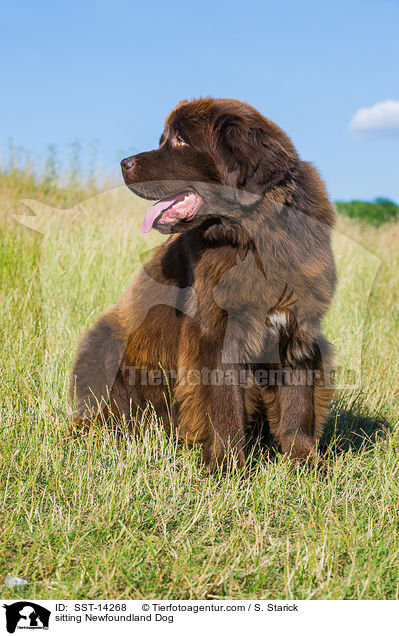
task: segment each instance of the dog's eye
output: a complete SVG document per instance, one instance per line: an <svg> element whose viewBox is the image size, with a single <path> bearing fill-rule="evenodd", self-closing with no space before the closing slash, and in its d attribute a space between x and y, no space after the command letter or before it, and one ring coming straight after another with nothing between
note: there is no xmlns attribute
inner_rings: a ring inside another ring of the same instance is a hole
<svg viewBox="0 0 399 636"><path fill-rule="evenodd" d="M181 147L187 145L187 144L182 138L177 135L176 136L174 141L174 145L177 147Z"/></svg>

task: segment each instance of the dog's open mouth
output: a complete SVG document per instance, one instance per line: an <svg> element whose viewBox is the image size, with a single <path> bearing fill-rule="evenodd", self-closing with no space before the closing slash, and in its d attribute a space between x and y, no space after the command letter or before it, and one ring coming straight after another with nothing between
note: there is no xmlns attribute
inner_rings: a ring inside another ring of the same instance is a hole
<svg viewBox="0 0 399 636"><path fill-rule="evenodd" d="M193 191L186 191L163 199L154 204L147 212L143 221L140 232L145 233L149 232L154 225L173 225L181 221L186 222L192 220L198 212L203 201L200 195Z"/></svg>

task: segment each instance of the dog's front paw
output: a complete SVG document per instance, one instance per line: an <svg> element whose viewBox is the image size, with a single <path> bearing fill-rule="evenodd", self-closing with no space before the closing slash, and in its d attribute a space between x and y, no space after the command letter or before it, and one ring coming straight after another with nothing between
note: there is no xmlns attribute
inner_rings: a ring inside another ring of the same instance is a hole
<svg viewBox="0 0 399 636"><path fill-rule="evenodd" d="M293 435L287 435L280 439L280 444L282 452L288 455L291 460L295 462L314 462L316 458L314 443L314 440L310 437L300 432L298 432Z"/></svg>
<svg viewBox="0 0 399 636"><path fill-rule="evenodd" d="M205 443L202 449L202 457L206 467L207 474L211 474L216 472L221 469L224 474L232 470L241 470L244 468L246 461L244 450L239 448L235 448L221 443L209 445Z"/></svg>

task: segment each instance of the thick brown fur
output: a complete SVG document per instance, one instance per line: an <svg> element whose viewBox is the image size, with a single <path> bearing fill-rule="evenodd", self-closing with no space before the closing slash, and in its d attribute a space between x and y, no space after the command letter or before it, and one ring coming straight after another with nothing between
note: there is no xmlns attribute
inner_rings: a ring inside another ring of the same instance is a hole
<svg viewBox="0 0 399 636"><path fill-rule="evenodd" d="M272 433L281 450L302 461L313 454L315 441L320 437L333 393L327 378L331 357L330 347L322 335L320 323L331 302L335 285L335 268L329 239L335 214L321 179L312 165L300 159L286 133L250 106L238 101L206 98L182 103L168 116L159 149L132 157L122 165L126 186L139 195L152 200L192 188L202 196L204 203L194 220L162 229L172 234L153 254L121 299L99 319L81 341L71 377L70 395L76 406L76 421L83 427L99 412L124 417L133 429L135 416L151 403L169 430L173 426L185 441L201 443L204 460L210 471L233 456L241 466L245 460L246 431L257 413L266 417ZM246 371L254 381L244 383L208 380L221 372L223 378L238 371ZM151 382L140 370L153 371L159 381ZM177 134L188 143L181 148L172 143Z"/></svg>

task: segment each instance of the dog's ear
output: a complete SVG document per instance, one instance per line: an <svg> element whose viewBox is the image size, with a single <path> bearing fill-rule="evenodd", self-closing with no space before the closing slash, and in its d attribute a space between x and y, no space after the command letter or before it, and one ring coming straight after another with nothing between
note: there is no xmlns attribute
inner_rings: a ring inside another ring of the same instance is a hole
<svg viewBox="0 0 399 636"><path fill-rule="evenodd" d="M294 157L293 147L284 133L270 122L265 121L264 126L261 119L251 120L243 115L224 114L218 118L215 124L216 154L223 171L222 177L225 185L236 190L235 196L242 207L252 207L258 203L267 192L287 178L291 170Z"/></svg>

